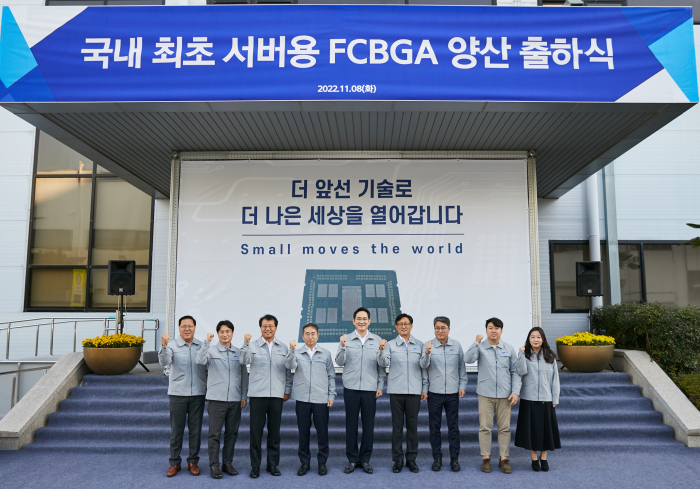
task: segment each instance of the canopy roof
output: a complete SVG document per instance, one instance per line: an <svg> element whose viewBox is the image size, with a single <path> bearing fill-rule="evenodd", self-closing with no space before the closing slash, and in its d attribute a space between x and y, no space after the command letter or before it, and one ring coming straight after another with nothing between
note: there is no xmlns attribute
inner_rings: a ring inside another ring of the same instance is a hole
<svg viewBox="0 0 700 489"><path fill-rule="evenodd" d="M539 197L557 198L699 101L690 8L617 8L551 9L478 7L273 5L269 6L134 7L3 7L0 28L0 105L152 195L169 195L171 156L174 151L304 151L351 158L359 152L429 152L428 157L447 156L446 151L536 151Z"/></svg>

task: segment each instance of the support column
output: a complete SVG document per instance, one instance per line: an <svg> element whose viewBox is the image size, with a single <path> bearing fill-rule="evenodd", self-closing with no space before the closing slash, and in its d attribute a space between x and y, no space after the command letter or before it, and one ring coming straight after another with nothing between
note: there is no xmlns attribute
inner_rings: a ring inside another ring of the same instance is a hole
<svg viewBox="0 0 700 489"><path fill-rule="evenodd" d="M620 274L619 259L619 249L617 223L614 161L605 167L603 171L603 190L606 234L607 252L607 260L610 296L611 304L621 304L621 298Z"/></svg>
<svg viewBox="0 0 700 489"><path fill-rule="evenodd" d="M167 333L171 338L175 338L175 307L176 285L177 248L178 226L179 192L180 178L180 157L178 152L173 152L171 162L170 206L169 219L168 271L167 284L167 295L166 310Z"/></svg>
<svg viewBox="0 0 700 489"><path fill-rule="evenodd" d="M531 281L532 299L532 327L541 327L540 273L539 260L539 244L538 219L536 165L535 151L529 151L527 161L528 195L529 230L530 252Z"/></svg>
<svg viewBox="0 0 700 489"><path fill-rule="evenodd" d="M589 253L589 257L590 261L601 261L600 244L600 230L599 219L598 196L598 187L597 174L594 174L586 180L587 206ZM591 311L598 307L603 307L603 297L591 297Z"/></svg>

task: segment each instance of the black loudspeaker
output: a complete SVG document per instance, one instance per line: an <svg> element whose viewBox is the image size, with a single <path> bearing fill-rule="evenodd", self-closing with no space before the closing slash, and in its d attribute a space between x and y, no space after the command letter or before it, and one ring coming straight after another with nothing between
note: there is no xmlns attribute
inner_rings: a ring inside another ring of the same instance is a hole
<svg viewBox="0 0 700 489"><path fill-rule="evenodd" d="M602 286L601 267L601 262L597 261L590 261L588 262L576 262L576 286L577 296L584 296L588 297L593 296L603 296Z"/></svg>
<svg viewBox="0 0 700 489"><path fill-rule="evenodd" d="M135 295L135 261L117 260L110 260L108 263L108 295Z"/></svg>

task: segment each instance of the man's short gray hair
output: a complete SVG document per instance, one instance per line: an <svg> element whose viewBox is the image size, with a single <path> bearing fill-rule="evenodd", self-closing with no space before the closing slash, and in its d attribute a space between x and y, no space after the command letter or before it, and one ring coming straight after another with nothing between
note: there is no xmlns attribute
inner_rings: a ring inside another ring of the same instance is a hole
<svg viewBox="0 0 700 489"><path fill-rule="evenodd" d="M449 329L450 325L450 319L444 316L437 316L439 317L435 317L433 321L434 327L437 322L441 322L445 323L448 327Z"/></svg>

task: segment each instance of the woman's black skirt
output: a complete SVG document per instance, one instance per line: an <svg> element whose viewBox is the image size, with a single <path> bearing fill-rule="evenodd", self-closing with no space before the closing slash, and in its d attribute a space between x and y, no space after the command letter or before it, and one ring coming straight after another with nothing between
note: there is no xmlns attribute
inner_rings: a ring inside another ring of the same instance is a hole
<svg viewBox="0 0 700 489"><path fill-rule="evenodd" d="M515 437L515 446L530 450L539 451L548 451L561 448L558 426L555 410L552 402L546 402L522 400L520 402L517 426Z"/></svg>

